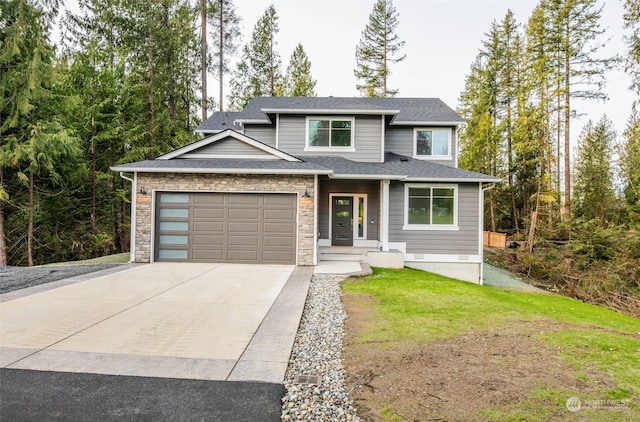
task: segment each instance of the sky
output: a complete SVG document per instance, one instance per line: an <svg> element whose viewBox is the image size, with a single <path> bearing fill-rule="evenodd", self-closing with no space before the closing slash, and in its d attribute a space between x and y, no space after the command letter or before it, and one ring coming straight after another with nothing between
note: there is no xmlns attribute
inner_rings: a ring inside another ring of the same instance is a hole
<svg viewBox="0 0 640 422"><path fill-rule="evenodd" d="M392 66L389 87L399 89L398 97L438 97L455 110L469 70L493 21L500 22L510 8L523 28L539 1L521 0L502 1L493 0L393 0L399 16L398 36L406 43L402 51L406 56L405 60ZM316 91L319 96L359 96L353 71L355 67L355 50L372 11L375 0L234 0L238 15L242 17L243 44L249 42L254 25L270 4L274 4L278 17L280 30L276 37L278 51L282 59L284 72L294 48L298 42L302 43L311 63L311 75L317 80ZM607 84L604 90L610 99L605 102L574 100L573 106L579 114L572 124L572 140L576 140L583 125L590 119L596 122L606 113L619 135L623 131L630 113L634 95L627 89L631 80L622 70L612 70L606 74ZM623 54L628 50L623 40L622 0L609 0L605 2L601 25L606 31L602 38L606 45L601 51L603 55ZM211 94L217 96L217 81L210 81Z"/></svg>

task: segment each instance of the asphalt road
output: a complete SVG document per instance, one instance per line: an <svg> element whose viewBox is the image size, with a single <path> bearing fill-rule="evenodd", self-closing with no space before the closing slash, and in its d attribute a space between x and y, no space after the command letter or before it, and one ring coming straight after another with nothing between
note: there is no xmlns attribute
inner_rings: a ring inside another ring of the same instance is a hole
<svg viewBox="0 0 640 422"><path fill-rule="evenodd" d="M207 421L227 421L231 422L250 421L280 421L281 411L281 399L285 393L283 384L191 380L52 372L4 369L0 369L0 422L26 421Z"/></svg>

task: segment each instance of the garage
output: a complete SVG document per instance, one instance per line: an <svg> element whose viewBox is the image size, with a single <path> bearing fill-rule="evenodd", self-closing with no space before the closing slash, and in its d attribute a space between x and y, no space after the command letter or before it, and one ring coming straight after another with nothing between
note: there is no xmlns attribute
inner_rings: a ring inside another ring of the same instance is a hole
<svg viewBox="0 0 640 422"><path fill-rule="evenodd" d="M155 229L155 261L213 262L277 264L296 264L296 210L297 196L293 194L271 193L227 193L195 192L158 192L156 196Z"/></svg>

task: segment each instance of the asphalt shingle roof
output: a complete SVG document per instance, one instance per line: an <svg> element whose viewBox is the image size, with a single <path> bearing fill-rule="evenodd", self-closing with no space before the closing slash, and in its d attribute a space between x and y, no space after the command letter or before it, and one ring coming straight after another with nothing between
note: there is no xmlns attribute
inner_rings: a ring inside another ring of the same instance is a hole
<svg viewBox="0 0 640 422"><path fill-rule="evenodd" d="M180 172L207 173L205 172L223 172L227 170L237 173L240 171L246 170L263 174L268 174L272 171L278 172L289 171L293 173L300 171L322 174L329 173L326 168L314 163L308 162L293 162L281 160L217 159L178 159L158 160L148 160L115 166L111 169L116 171L135 172L169 172L173 171Z"/></svg>
<svg viewBox="0 0 640 422"><path fill-rule="evenodd" d="M379 111L383 114L393 115L392 124L453 123L463 123L464 119L438 98L370 98L348 97L256 97L247 104L243 111L234 113L215 113L198 127L196 131L223 130L218 122L225 120L216 114L233 114L233 120L238 120L246 122L272 122L265 111L272 112L307 112L311 113L324 112L364 112Z"/></svg>
<svg viewBox="0 0 640 422"><path fill-rule="evenodd" d="M129 172L170 172L193 173L241 173L245 172L258 174L287 173L327 174L331 177L384 179L436 181L450 181L491 182L500 180L490 176L424 160L419 160L390 153L385 153L385 163L369 163L352 161L342 157L316 156L300 156L301 162L290 162L282 160L216 159L189 159L149 160L115 166L111 170Z"/></svg>
<svg viewBox="0 0 640 422"><path fill-rule="evenodd" d="M242 112L216 112L195 128L195 132L216 132L231 129L238 131L242 128L234 122Z"/></svg>
<svg viewBox="0 0 640 422"><path fill-rule="evenodd" d="M299 158L308 162L314 163L333 170L333 177L345 177L361 175L378 176L373 178L384 179L394 176L399 179L403 179L455 181L499 181L499 179L479 173L469 171L430 161L414 159L391 153L385 153L385 163L370 163L356 162L340 157L319 157L303 156Z"/></svg>

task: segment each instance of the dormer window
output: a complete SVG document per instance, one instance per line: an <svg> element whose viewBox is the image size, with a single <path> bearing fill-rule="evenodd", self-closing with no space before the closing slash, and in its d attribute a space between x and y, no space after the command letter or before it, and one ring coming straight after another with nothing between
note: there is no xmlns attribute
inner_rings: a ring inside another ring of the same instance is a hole
<svg viewBox="0 0 640 422"><path fill-rule="evenodd" d="M330 118L324 117L307 117L307 149L353 149L354 127L354 119L341 117Z"/></svg>
<svg viewBox="0 0 640 422"><path fill-rule="evenodd" d="M443 159L451 159L451 129L422 128L414 129L414 158Z"/></svg>

